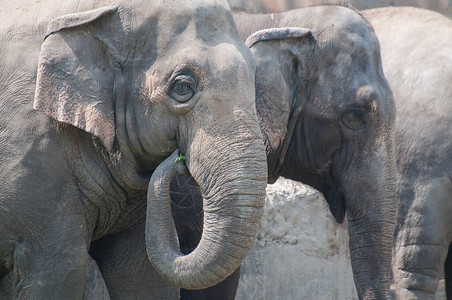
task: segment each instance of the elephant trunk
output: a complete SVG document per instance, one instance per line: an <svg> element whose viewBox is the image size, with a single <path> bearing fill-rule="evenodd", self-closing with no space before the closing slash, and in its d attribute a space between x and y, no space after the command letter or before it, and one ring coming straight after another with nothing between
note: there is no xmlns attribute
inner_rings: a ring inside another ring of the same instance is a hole
<svg viewBox="0 0 452 300"><path fill-rule="evenodd" d="M388 205L385 207L381 207L380 211L359 219L348 221L350 253L356 288L360 299L392 299L390 292L390 271L395 223L388 220L387 215L395 215L395 210L394 205ZM394 203L396 198L377 199L378 202L385 202Z"/></svg>
<svg viewBox="0 0 452 300"><path fill-rule="evenodd" d="M366 153L367 159L361 160L362 164L358 168L367 172L366 176L356 173L360 177L354 177L348 183L351 193L346 194L346 205L348 222L350 254L356 288L360 299L392 299L390 293L390 286L391 280L390 276L393 240L396 223L397 201L397 184L395 174L395 162L392 150L392 143L388 143L385 148L384 142L380 149L374 149L372 154Z"/></svg>
<svg viewBox="0 0 452 300"><path fill-rule="evenodd" d="M146 239L147 252L152 264L165 279L172 284L187 289L199 289L206 288L220 282L235 271L250 249L258 230L264 202L267 170L265 156L257 158L255 153L264 153L262 140L250 139L241 144L218 140L213 145L224 147L208 148L204 150L191 148L187 154L187 165L193 177L199 184L203 195L204 223L202 237L196 249L186 256L180 253L171 214L171 202L169 196L169 187L171 179L180 167L174 163L175 153L157 168L149 184L147 212ZM205 167L210 160L216 162L216 168L207 170ZM193 145L206 145L198 142Z"/></svg>

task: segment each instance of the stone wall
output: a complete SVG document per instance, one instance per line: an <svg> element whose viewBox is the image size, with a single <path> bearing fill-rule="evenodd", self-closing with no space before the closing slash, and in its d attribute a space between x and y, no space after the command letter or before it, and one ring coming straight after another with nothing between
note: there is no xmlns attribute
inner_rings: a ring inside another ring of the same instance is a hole
<svg viewBox="0 0 452 300"><path fill-rule="evenodd" d="M409 6L420 7L438 11L452 18L452 0L351 0L347 1L343 0L228 0L233 8L238 10L242 10L254 13L260 13L279 12L292 9L309 6L325 4L341 4L349 3L361 10L372 8L390 6Z"/></svg>
<svg viewBox="0 0 452 300"><path fill-rule="evenodd" d="M308 186L281 178L273 185L267 185L267 197L260 231L256 241L242 266L240 282L236 300L256 299L263 300L286 299L357 299L350 263L348 241L347 224L337 224L331 214L322 194Z"/></svg>

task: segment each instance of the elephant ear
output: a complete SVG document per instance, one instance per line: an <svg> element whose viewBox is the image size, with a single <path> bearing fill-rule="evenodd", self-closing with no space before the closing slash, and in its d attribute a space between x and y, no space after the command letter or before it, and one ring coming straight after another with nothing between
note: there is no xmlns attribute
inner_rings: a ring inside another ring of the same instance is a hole
<svg viewBox="0 0 452 300"><path fill-rule="evenodd" d="M277 99L272 103L258 104L259 117L264 118L269 115L269 120L261 120L261 126L267 139L267 151L274 152L272 156L278 158L270 162L270 169L274 176L269 179L270 183L278 178L279 171L284 161L297 121L307 98L303 94L303 85L305 74L307 68L306 63L307 55L311 55L315 41L312 33L309 29L297 27L282 27L280 28L271 28L260 30L252 34L245 40L245 44L251 49L256 59L257 66L256 81L256 95L266 94L270 98Z"/></svg>
<svg viewBox="0 0 452 300"><path fill-rule="evenodd" d="M286 74L283 75L293 75L292 74L297 76L296 83L301 84L303 80L304 70L306 68L304 51L307 46L309 53L312 47L311 43L314 39L312 32L309 29L297 27L282 27L280 28L270 28L257 31L252 34L245 40L245 44L250 48L256 48L256 44L271 41L278 41L280 42L273 45L272 51L273 53L286 55L288 53L294 57L296 65L294 69L293 66L288 66L289 70L284 70ZM258 56L260 50L256 50Z"/></svg>
<svg viewBox="0 0 452 300"><path fill-rule="evenodd" d="M66 15L53 20L49 25L47 34L42 45L38 64L36 88L33 108L59 121L72 125L90 133L99 138L107 150L112 150L115 134L114 101L113 89L114 75L112 60L108 47L105 42L96 35L95 23L104 18L116 12L117 6L109 6L90 11Z"/></svg>
<svg viewBox="0 0 452 300"><path fill-rule="evenodd" d="M258 42L262 41L277 40L281 40L291 38L303 38L307 37L310 38L312 37L312 33L309 29L297 27L282 27L280 28L270 28L257 31L252 34L245 40L245 44L250 48Z"/></svg>

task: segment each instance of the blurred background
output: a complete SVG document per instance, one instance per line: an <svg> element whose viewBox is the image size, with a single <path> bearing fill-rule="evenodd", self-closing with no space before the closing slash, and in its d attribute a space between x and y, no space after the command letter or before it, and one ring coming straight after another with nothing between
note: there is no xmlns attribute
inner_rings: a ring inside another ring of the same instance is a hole
<svg viewBox="0 0 452 300"><path fill-rule="evenodd" d="M408 6L419 7L437 11L442 13L452 18L452 0L351 0L347 1L341 0L229 0L231 7L235 10L244 11L252 13L264 13L279 12L302 7L325 4L345 4L350 3L359 10L389 6Z"/></svg>

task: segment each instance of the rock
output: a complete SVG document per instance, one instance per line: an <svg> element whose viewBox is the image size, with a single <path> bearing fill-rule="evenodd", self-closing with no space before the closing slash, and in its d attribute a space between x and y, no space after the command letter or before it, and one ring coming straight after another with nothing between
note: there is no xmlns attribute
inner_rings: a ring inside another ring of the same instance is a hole
<svg viewBox="0 0 452 300"><path fill-rule="evenodd" d="M354 285L349 256L347 224L338 224L330 213L328 206L321 193L308 186L281 178L273 185L267 185L267 197L261 227L256 240L248 256L242 265L240 282L236 300L252 299L358 299Z"/></svg>

